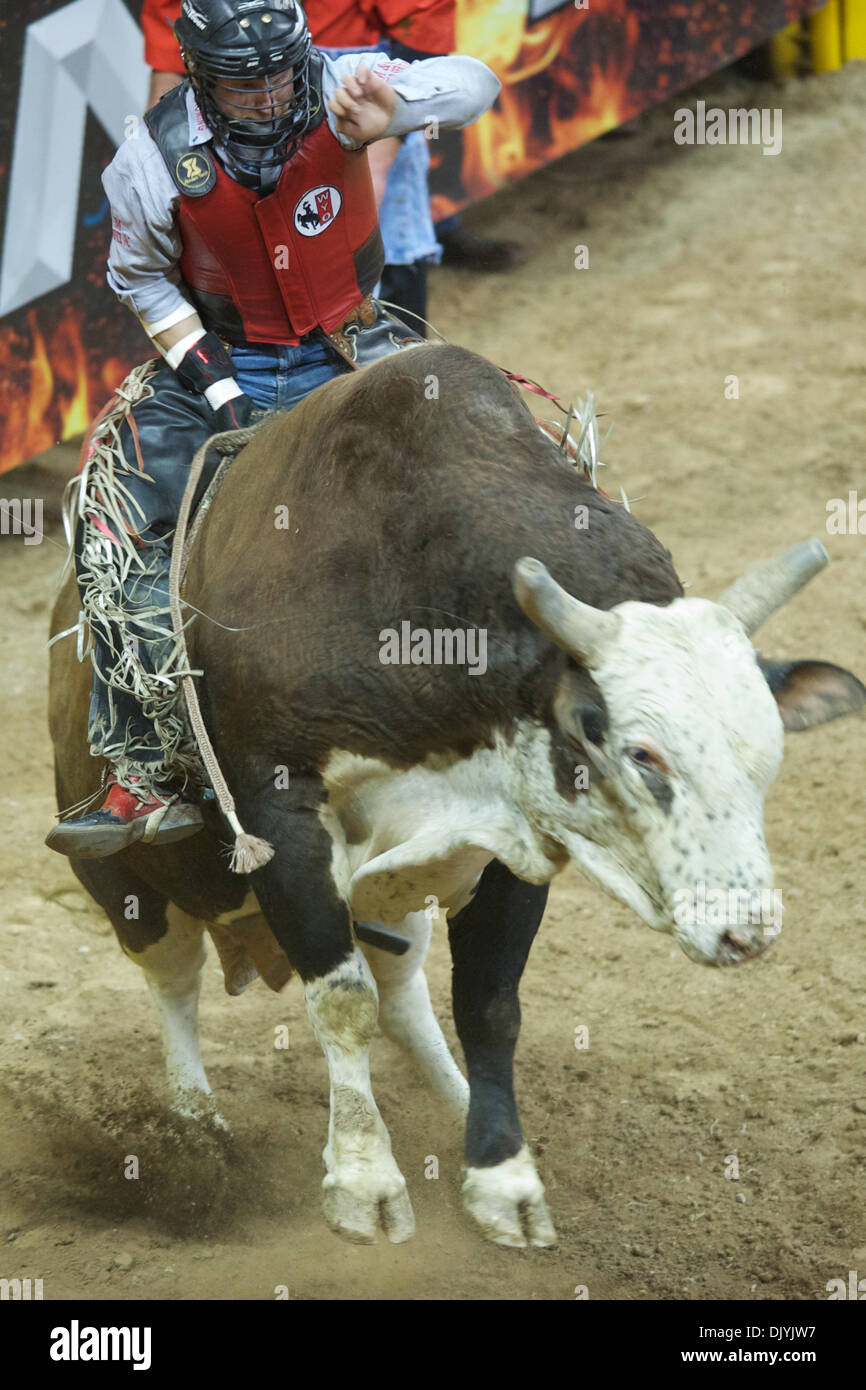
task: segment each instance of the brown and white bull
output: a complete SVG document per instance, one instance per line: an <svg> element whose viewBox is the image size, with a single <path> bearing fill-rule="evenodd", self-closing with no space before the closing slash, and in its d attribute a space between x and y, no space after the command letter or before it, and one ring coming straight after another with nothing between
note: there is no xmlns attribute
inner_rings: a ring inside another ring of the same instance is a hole
<svg viewBox="0 0 866 1390"><path fill-rule="evenodd" d="M143 967L161 1014L175 1109L219 1121L199 1054L196 1009L207 926L221 944L228 988L236 991L259 970L275 985L287 975L283 953L303 981L307 1009L331 1070L331 1110L323 1204L331 1227L350 1240L373 1241L380 1222L393 1242L412 1236L412 1206L369 1084L369 1049L377 1026L410 1051L448 1106L467 1117L464 1203L487 1237L505 1245L550 1244L555 1238L540 1179L522 1134L511 1083L519 1020L518 985L553 876L570 861L655 928L673 933L692 960L724 966L759 954L778 929L743 908L775 892L763 829L763 801L782 758L783 730L808 727L863 707L866 689L847 671L815 661L770 664L757 658L749 634L825 561L816 542L766 565L715 602L685 597L668 553L636 519L577 475L495 367L461 348L415 348L329 384L263 429L232 466L196 541L183 593L201 614L189 634L192 666L203 669L202 710L244 827L274 845L274 858L246 880L227 871L226 830L212 809L205 833L174 847L136 846L105 861L73 861L73 870L109 915L125 952ZM66 640L53 647L51 717L61 807L93 792L97 771L84 743L90 673ZM430 1007L423 967L433 921L432 903L448 913L455 1023L466 1058L468 1085L453 1060ZM239 913L249 887L280 949L269 957L261 928L218 925ZM74 624L78 597L67 587L54 614L54 632ZM138 921L123 913L130 894L139 899ZM411 943L402 955L391 951L394 935Z"/></svg>

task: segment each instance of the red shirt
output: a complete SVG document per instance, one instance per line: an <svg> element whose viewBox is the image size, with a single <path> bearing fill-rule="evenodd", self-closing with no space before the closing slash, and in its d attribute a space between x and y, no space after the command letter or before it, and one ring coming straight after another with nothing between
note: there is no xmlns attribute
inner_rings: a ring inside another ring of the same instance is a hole
<svg viewBox="0 0 866 1390"><path fill-rule="evenodd" d="M144 0L141 16L141 22L145 39L145 60L153 70L182 74L185 70L171 25L179 18L180 6L177 0Z"/></svg>
<svg viewBox="0 0 866 1390"><path fill-rule="evenodd" d="M361 7L369 14L371 24L375 25L380 33L400 41L409 47L431 55L451 54L455 49L455 20L456 0L360 0ZM322 0L324 7L328 7L328 0Z"/></svg>
<svg viewBox="0 0 866 1390"><path fill-rule="evenodd" d="M395 38L412 48L431 54L449 54L455 49L455 0L308 0L304 7L314 42L321 47L367 47L377 44L383 35ZM184 68L172 27L180 12L180 0L144 0L141 17L145 38L145 59L153 70L183 74Z"/></svg>
<svg viewBox="0 0 866 1390"><path fill-rule="evenodd" d="M309 0L304 9L314 41L317 45L325 47L366 47L376 45L383 34L383 26L370 5L370 13L356 0ZM172 27L180 13L180 0L144 0L141 17L145 40L145 58L151 69L181 74L185 71ZM411 9L417 0L403 0L404 5ZM443 0L428 0L433 5L441 4ZM453 9L454 0L446 0Z"/></svg>

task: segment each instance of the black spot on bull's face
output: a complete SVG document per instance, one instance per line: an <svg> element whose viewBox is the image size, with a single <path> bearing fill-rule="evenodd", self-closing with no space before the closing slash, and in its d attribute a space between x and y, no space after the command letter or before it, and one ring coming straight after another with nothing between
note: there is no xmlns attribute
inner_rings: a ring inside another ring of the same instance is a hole
<svg viewBox="0 0 866 1390"><path fill-rule="evenodd" d="M866 688L849 672L817 661L774 663L759 659L740 622L725 607L700 599L678 599L665 608L630 601L615 608L620 625L589 673L570 661L556 690L552 708L550 754L555 769L544 804L533 808L545 831L565 846L571 858L601 887L635 909L652 927L673 932L689 957L710 964L735 963L760 953L780 931L781 909L764 838L763 801L782 760L783 728L804 729L866 706ZM531 778L534 794L542 794L538 777Z"/></svg>
<svg viewBox="0 0 866 1390"><path fill-rule="evenodd" d="M662 758L651 749L641 746L630 746L625 749L625 754L637 767L647 788L660 808L666 815L671 813L673 802L673 789L670 770Z"/></svg>

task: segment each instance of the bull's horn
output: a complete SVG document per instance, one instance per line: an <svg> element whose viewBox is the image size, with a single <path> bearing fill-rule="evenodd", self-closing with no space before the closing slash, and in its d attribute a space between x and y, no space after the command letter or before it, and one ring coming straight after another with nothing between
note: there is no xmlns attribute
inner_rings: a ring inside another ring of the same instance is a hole
<svg viewBox="0 0 866 1390"><path fill-rule="evenodd" d="M591 606L574 598L555 581L542 563L532 557L523 557L515 564L512 580L515 597L525 615L554 642L588 668L598 667L617 634L621 622L618 616Z"/></svg>
<svg viewBox="0 0 866 1390"><path fill-rule="evenodd" d="M782 606L828 563L828 554L817 537L797 545L750 571L723 592L718 601L743 623L747 633L751 635L778 609Z"/></svg>

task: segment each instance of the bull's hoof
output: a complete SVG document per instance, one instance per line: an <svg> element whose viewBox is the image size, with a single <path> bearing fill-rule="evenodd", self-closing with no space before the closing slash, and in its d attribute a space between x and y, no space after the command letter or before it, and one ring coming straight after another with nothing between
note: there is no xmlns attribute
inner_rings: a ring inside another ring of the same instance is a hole
<svg viewBox="0 0 866 1390"><path fill-rule="evenodd" d="M193 1123L205 1130L210 1130L223 1134L230 1134L230 1125L216 1108L216 1103L212 1094L196 1090L185 1090L175 1094L171 1103L171 1112L182 1119Z"/></svg>
<svg viewBox="0 0 866 1390"><path fill-rule="evenodd" d="M374 1244L381 1224L391 1243L403 1243L414 1236L414 1217L404 1178L397 1171L393 1177L385 1178L365 1173L343 1173L327 1173L323 1181L323 1208L325 1217L332 1230L342 1238L353 1243Z"/></svg>
<svg viewBox="0 0 866 1390"><path fill-rule="evenodd" d="M556 1243L556 1235L544 1198L544 1190L528 1148L525 1144L517 1154L497 1165L487 1168L468 1167L463 1187L464 1207L478 1224L485 1237L495 1243L515 1248L525 1248L527 1244L537 1247L547 1247Z"/></svg>

